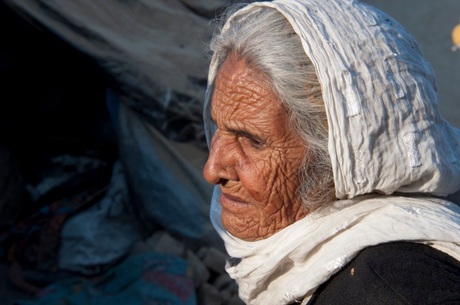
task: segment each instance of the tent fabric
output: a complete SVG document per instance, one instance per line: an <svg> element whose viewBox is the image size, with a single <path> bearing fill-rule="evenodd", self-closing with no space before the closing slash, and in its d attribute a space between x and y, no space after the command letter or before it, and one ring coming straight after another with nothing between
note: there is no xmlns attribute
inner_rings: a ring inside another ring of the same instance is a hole
<svg viewBox="0 0 460 305"><path fill-rule="evenodd" d="M206 156L202 123L202 101L204 97L208 65L206 46L210 39L209 20L227 4L238 1L214 0L145 0L125 1L41 0L35 1L7 0L4 2L25 18L45 29L92 59L108 76L106 100L116 133L129 199L147 235L159 227L187 240L219 247L223 247L209 220L209 205L212 189L202 178L201 172ZM76 215L64 228L61 268L91 272L123 255L121 251L140 238L137 233L130 236L116 253L112 251L112 256L100 257L98 249L101 245L93 242L79 245L80 249L76 249L68 230L89 242L110 228L88 234L88 228L75 229L84 217ZM69 256L70 251L83 254ZM105 201L107 211L113 208ZM99 217L108 217L100 211ZM86 211L85 220L91 218ZM83 257L84 252L90 256ZM175 129L179 135L174 135Z"/></svg>
<svg viewBox="0 0 460 305"><path fill-rule="evenodd" d="M49 31L93 60L106 74L110 80L110 85L122 94L131 97L126 101L132 107L146 115L146 119L170 138L182 141L193 139L196 145L205 148L202 124L202 106L207 78L208 60L206 49L211 36L210 19L227 5L242 0L143 0L127 1L41 0L36 1L18 0L5 0L4 2L25 18L34 24ZM181 135L174 135L173 130L182 126L186 133Z"/></svg>
<svg viewBox="0 0 460 305"><path fill-rule="evenodd" d="M162 94L168 88L196 98L201 99L204 92L203 85L207 71L207 61L204 50L205 42L209 41L208 18L195 13L195 11L212 12L226 3L220 0L210 1L147 0L127 1L41 0L37 1L17 0L4 1L23 15L39 23L78 49L90 56L123 86L126 91L144 97L152 98Z"/></svg>
<svg viewBox="0 0 460 305"><path fill-rule="evenodd" d="M123 97L111 95L108 102L113 117L115 129L117 131L121 162L124 166L131 202L139 215L146 231L151 232L158 226L193 243L211 245L219 248L223 248L222 242L213 228L209 219L209 205L212 194L212 186L205 181L201 174L201 170L205 162L207 153L191 144L175 142L168 139L155 129L137 112L128 107L123 101Z"/></svg>

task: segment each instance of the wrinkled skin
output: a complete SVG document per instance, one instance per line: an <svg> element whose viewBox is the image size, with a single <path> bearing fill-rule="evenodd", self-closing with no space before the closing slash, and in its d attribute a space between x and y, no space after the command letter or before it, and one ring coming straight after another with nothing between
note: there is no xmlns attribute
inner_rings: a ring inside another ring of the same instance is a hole
<svg viewBox="0 0 460 305"><path fill-rule="evenodd" d="M217 126L217 130L213 137L208 158L203 171L205 179L210 183L218 185L222 193L220 200L222 207L221 221L224 227L229 233L243 240L252 241L266 238L308 214L303 207L298 191L299 181L299 169L306 153L305 145L288 125L288 114L275 93L267 84L267 77L258 71L248 68L244 60L238 60L232 53L223 64L216 78L211 115Z"/></svg>

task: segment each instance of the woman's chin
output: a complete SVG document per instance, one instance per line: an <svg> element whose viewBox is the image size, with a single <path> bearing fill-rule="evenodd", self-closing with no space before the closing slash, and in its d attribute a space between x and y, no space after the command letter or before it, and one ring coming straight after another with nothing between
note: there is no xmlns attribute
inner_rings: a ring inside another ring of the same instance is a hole
<svg viewBox="0 0 460 305"><path fill-rule="evenodd" d="M223 226L231 235L243 240L248 241L252 241L256 240L258 236L254 236L254 228L249 228L247 223L242 219L222 210L221 220Z"/></svg>

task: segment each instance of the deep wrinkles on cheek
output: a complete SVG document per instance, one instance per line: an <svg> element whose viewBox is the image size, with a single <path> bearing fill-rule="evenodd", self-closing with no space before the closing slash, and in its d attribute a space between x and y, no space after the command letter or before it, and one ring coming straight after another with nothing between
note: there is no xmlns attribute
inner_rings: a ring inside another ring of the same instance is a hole
<svg viewBox="0 0 460 305"><path fill-rule="evenodd" d="M298 188L300 183L299 176L299 168L296 167L298 162L293 159L289 159L288 155L278 154L275 157L275 159L282 159L286 161L281 164L277 161L271 163L276 167L272 170L273 174L270 180L272 184L271 187L272 191L270 193L270 197L267 199L272 202L283 202L282 206L287 207L292 207L292 203L296 202L298 198Z"/></svg>
<svg viewBox="0 0 460 305"><path fill-rule="evenodd" d="M271 159L268 160L264 159L252 158L245 155L241 160L240 167L242 175L242 179L246 181L245 177L256 177L260 180L255 183L258 185L263 185L267 186L263 189L255 188L252 185L245 181L243 181L250 196L258 202L267 202L268 196L262 197L260 192L264 193L265 189L272 190L272 175L266 176L263 175L264 169L268 168L272 168Z"/></svg>
<svg viewBox="0 0 460 305"><path fill-rule="evenodd" d="M274 209L280 210L289 206L294 202L295 196L288 187L288 180L290 179L286 174L282 167L277 167L273 172L271 179L272 181L271 190L269 194L268 202L277 202L280 204L277 206L273 206L269 205L265 208L271 213L274 213Z"/></svg>
<svg viewBox="0 0 460 305"><path fill-rule="evenodd" d="M260 202L265 199L260 197L260 193L256 190L259 188L253 188L250 182L252 180L247 177L252 177L259 176L260 171L257 167L257 163L252 162L247 156L240 156L240 159L238 163L238 167L239 177L241 182L244 187L245 191L254 201ZM264 179L261 176L260 179Z"/></svg>

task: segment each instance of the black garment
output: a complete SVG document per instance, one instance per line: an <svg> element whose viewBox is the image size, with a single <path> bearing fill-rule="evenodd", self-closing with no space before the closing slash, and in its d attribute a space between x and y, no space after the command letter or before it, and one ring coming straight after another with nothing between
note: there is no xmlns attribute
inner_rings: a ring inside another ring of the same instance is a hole
<svg viewBox="0 0 460 305"><path fill-rule="evenodd" d="M344 305L348 304L359 305L377 304L381 305L410 304L460 304L460 262L444 253L425 245L406 242L394 242L370 247L363 250L338 273L318 288L308 305Z"/></svg>

